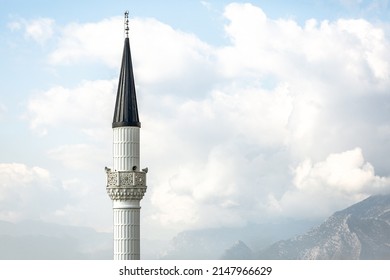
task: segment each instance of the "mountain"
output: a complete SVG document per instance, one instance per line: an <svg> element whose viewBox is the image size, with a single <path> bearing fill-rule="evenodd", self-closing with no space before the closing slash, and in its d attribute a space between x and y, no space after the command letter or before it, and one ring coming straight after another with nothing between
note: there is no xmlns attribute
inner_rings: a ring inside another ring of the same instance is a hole
<svg viewBox="0 0 390 280"><path fill-rule="evenodd" d="M112 233L106 233L98 232L91 228L86 227L63 225L38 221L27 220L17 223L12 223L4 221L0 221L0 260L83 260L87 259L92 260L111 260L113 257L113 238ZM141 253L142 259L158 259L158 257L167 247L168 241L160 240L153 240L141 239Z"/></svg>
<svg viewBox="0 0 390 280"><path fill-rule="evenodd" d="M334 260L347 259L351 260L362 259L390 259L390 195L379 195L372 196L362 201L332 215L324 222L306 233L287 240L279 241L257 254L256 259L319 259Z"/></svg>
<svg viewBox="0 0 390 280"><path fill-rule="evenodd" d="M244 254L251 255L250 251L257 251L264 248L281 239L305 232L314 225L318 224L318 221L308 221L288 219L281 219L276 221L260 224L249 224L240 228L230 228L226 227L205 229L184 231L175 236L171 241L167 250L160 255L160 259L209 259L232 258L237 254L244 256ZM239 249L243 252L237 253L233 252ZM245 246L248 250L244 249Z"/></svg>
<svg viewBox="0 0 390 280"><path fill-rule="evenodd" d="M234 244L231 248L227 249L223 255L222 255L221 259L226 260L248 260L253 259L253 251L242 241L240 240Z"/></svg>
<svg viewBox="0 0 390 280"><path fill-rule="evenodd" d="M184 231L171 240L168 247L165 241L147 240L142 241L142 253L143 259L315 259L390 259L390 195L371 196L361 202L334 214L317 227L319 221L299 221L291 219L283 219L261 224L250 224L240 228L220 228ZM25 221L16 224L0 221L0 259L112 259L112 233L101 233L89 228L60 225L35 221Z"/></svg>
<svg viewBox="0 0 390 280"><path fill-rule="evenodd" d="M24 221L16 224L4 221L0 221L0 259L6 259L11 260L22 259L26 260L39 259L112 259L112 234L108 233L100 233L90 228L60 225L38 221Z"/></svg>

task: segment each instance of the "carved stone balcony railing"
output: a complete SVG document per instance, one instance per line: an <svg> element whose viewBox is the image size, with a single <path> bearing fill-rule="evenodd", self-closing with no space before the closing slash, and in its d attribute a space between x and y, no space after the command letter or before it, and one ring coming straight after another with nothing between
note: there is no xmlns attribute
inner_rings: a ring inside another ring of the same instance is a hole
<svg viewBox="0 0 390 280"><path fill-rule="evenodd" d="M106 168L107 178L107 185L106 189L108 194L112 200L121 200L119 201L128 200L141 200L145 193L147 188L146 183L146 172L140 171L112 171Z"/></svg>

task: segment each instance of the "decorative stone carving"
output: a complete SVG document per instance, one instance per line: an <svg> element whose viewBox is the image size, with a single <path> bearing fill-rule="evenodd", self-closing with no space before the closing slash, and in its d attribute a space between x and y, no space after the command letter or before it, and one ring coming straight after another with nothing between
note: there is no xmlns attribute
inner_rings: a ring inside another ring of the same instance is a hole
<svg viewBox="0 0 390 280"><path fill-rule="evenodd" d="M143 198L144 194L146 191L146 186L142 188L133 188L135 187L129 188L107 188L107 192L111 200L118 200L122 201L129 200L140 200Z"/></svg>
<svg viewBox="0 0 390 280"><path fill-rule="evenodd" d="M107 185L109 185L113 186L118 184L117 178L117 174L116 172L112 172L108 171L107 174Z"/></svg>
<svg viewBox="0 0 390 280"><path fill-rule="evenodd" d="M147 188L146 183L146 172L140 171L115 171L107 170L107 185L106 189L108 194L112 200L141 200L145 193Z"/></svg>
<svg viewBox="0 0 390 280"><path fill-rule="evenodd" d="M121 172L119 174L119 186L122 187L130 187L134 185L134 179L133 181L134 174L126 172L127 173Z"/></svg>
<svg viewBox="0 0 390 280"><path fill-rule="evenodd" d="M135 177L134 179L135 185L145 185L146 177L146 173L144 172L141 172L133 174L136 175L133 177Z"/></svg>

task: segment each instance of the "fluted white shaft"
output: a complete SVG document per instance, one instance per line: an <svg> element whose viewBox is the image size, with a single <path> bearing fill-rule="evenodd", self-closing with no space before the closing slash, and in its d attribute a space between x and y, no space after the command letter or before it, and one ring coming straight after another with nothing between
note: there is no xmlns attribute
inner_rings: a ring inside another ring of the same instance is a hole
<svg viewBox="0 0 390 280"><path fill-rule="evenodd" d="M113 169L119 171L132 171L134 166L136 166L136 170L139 170L140 160L140 127L128 127L118 127L113 129Z"/></svg>
<svg viewBox="0 0 390 280"><path fill-rule="evenodd" d="M140 199L122 201L118 200L113 200L114 246L114 260L135 260L140 259ZM139 127L118 127L113 129L113 169L117 171L139 171L140 167L140 131Z"/></svg>
<svg viewBox="0 0 390 280"><path fill-rule="evenodd" d="M140 260L140 212L139 201L125 201L127 202L114 201L113 204L114 235L114 260Z"/></svg>

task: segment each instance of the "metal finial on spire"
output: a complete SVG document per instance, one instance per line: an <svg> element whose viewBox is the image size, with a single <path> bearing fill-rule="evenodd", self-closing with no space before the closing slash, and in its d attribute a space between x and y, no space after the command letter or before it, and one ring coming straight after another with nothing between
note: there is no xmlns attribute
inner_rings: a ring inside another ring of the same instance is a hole
<svg viewBox="0 0 390 280"><path fill-rule="evenodd" d="M129 18L128 20L129 11L125 11L124 16L124 20L125 32L126 38L128 38L129 30Z"/></svg>

